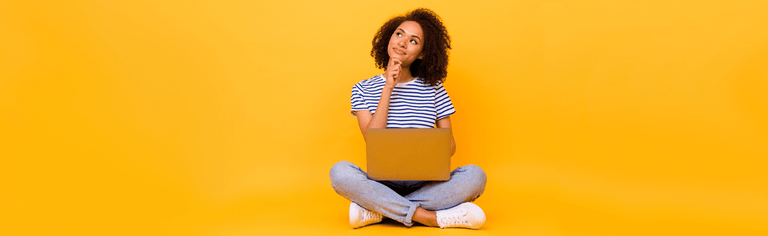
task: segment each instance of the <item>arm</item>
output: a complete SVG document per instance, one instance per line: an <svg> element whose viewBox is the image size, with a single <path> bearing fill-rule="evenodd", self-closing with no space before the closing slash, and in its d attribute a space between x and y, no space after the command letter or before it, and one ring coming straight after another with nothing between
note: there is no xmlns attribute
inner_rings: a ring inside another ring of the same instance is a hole
<svg viewBox="0 0 768 236"><path fill-rule="evenodd" d="M438 128L451 128L451 125L450 116L448 116L436 121L437 127ZM451 131L451 155L452 157L455 153L456 151L456 144L454 138L452 134L452 128Z"/></svg>
<svg viewBox="0 0 768 236"><path fill-rule="evenodd" d="M377 106L376 113L372 115L370 111L366 110L361 110L356 112L356 114L361 131L365 140L365 134L367 129L372 128L386 128L387 124L387 119L389 106L389 102L391 94L393 88L389 88L386 86L382 89L382 93L379 102Z"/></svg>
<svg viewBox="0 0 768 236"><path fill-rule="evenodd" d="M396 84L395 80L398 78L401 71L401 62L397 59L390 59L386 72L383 74L386 80L384 88L382 90L381 96L375 114L371 115L371 112L366 110L362 110L355 113L357 117L360 128L364 138L365 139L366 130L370 128L386 128L389 106L391 94Z"/></svg>

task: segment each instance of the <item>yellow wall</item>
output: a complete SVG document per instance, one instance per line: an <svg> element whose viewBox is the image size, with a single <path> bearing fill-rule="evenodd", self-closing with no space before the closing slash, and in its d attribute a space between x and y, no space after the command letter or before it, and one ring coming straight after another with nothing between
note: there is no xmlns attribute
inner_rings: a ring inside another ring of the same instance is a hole
<svg viewBox="0 0 768 236"><path fill-rule="evenodd" d="M333 163L345 159L364 166L364 144L355 120L349 113L351 85L379 73L369 55L371 37L387 18L422 5L440 13L454 41L446 87L458 112L452 118L458 149L452 165L479 164L490 178L485 194L478 201L489 217L485 233L506 232L546 235L703 234L765 235L768 231L768 29L766 1L454 1L379 1L370 4L363 1L141 1L0 1L0 235L61 234L258 235L259 220L287 221L296 217L280 214L282 208L309 209L321 199L339 210L330 218L319 217L282 233L333 224L345 228L346 202L329 187L328 170Z"/></svg>

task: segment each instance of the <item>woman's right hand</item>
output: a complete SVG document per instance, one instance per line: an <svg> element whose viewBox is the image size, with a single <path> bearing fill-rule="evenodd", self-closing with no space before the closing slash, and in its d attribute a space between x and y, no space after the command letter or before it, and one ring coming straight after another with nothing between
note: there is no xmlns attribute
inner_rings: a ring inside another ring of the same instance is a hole
<svg viewBox="0 0 768 236"><path fill-rule="evenodd" d="M384 74L384 76L386 80L385 87L388 88L394 88L397 83L396 82L400 75L402 62L398 59L390 58L388 65Z"/></svg>

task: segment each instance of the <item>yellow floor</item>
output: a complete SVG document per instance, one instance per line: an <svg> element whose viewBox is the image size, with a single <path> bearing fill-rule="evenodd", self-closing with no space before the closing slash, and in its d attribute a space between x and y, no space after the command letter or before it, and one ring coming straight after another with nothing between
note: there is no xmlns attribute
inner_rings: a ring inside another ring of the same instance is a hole
<svg viewBox="0 0 768 236"><path fill-rule="evenodd" d="M635 183L631 186L618 186L629 182L619 182L603 179L532 166L509 169L517 175L493 166L486 168L489 179L485 193L475 203L482 207L487 217L487 223L479 230L432 228L418 225L408 228L393 220L353 230L348 224L348 201L335 193L331 187L326 174L319 171L310 171L318 180L309 186L275 195L261 194L220 209L220 217L209 221L205 229L208 235L270 235L275 234L304 235L311 234L342 235L363 233L367 235L467 235L641 235L758 235L768 231L765 219L759 217L766 205L762 200L754 198L741 198L737 193L686 199L702 193L693 188L665 189L657 184L651 186ZM756 208L746 209L751 204Z"/></svg>
<svg viewBox="0 0 768 236"><path fill-rule="evenodd" d="M43 178L26 174L24 182L10 182L11 190L1 195L0 235L315 235L345 235L350 234L381 235L446 235L461 234L526 235L766 235L768 231L767 205L763 194L765 190L754 183L716 182L680 184L681 179L668 178L664 181L649 180L650 174L638 178L628 173L607 175L598 171L587 171L555 165L507 164L498 161L496 165L480 164L487 172L488 180L485 192L476 202L487 215L487 223L479 230L453 229L448 230L418 226L408 228L393 221L352 230L348 223L348 201L335 193L330 184L328 169L335 162L328 158L315 165L298 165L293 168L275 168L273 172L260 172L258 176L238 176L232 173L234 165L207 177L201 171L193 178L167 174L141 178L152 170L126 172L117 167L108 171L81 170L76 173L67 168ZM226 175L235 176L240 182L210 178ZM281 174L286 178L275 178Z"/></svg>

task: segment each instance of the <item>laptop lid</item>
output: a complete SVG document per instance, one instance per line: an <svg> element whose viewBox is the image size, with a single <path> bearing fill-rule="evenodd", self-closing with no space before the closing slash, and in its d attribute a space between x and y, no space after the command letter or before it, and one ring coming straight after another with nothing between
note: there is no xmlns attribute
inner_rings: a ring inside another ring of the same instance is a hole
<svg viewBox="0 0 768 236"><path fill-rule="evenodd" d="M377 180L450 180L451 136L451 130L447 128L410 128L404 129L394 128L392 129L367 129L366 135L367 171L368 177Z"/></svg>

